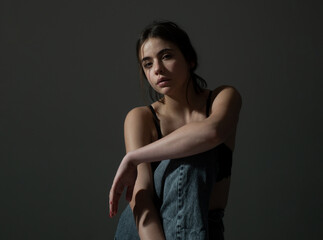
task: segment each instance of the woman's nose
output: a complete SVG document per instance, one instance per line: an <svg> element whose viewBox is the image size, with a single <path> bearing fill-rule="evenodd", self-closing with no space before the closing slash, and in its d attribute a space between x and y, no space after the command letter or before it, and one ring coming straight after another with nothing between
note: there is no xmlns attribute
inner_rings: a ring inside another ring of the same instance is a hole
<svg viewBox="0 0 323 240"><path fill-rule="evenodd" d="M156 75L157 75L163 72L163 65L160 61L156 61L155 63L154 70Z"/></svg>

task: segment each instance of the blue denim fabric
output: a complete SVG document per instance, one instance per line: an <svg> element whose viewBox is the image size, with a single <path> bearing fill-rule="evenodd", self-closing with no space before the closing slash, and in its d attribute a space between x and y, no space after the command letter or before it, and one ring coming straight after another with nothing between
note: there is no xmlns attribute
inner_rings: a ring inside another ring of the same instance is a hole
<svg viewBox="0 0 323 240"><path fill-rule="evenodd" d="M190 240L202 240L211 239L223 239L223 232L224 230L222 220L224 210L212 211L210 217L208 208L210 196L213 185L216 181L216 177L219 171L219 165L217 160L219 152L217 147L206 152L183 158L178 159L161 161L154 173L154 184L157 197L156 207L160 210L161 217L165 235L167 240L177 239ZM139 239L132 212L129 205L122 214L120 218L115 237L118 240L135 240ZM211 228L212 232L208 233Z"/></svg>
<svg viewBox="0 0 323 240"><path fill-rule="evenodd" d="M115 240L140 240L137 229L135 223L133 214L131 209L129 205L128 205L122 213L119 219L119 220L115 235Z"/></svg>

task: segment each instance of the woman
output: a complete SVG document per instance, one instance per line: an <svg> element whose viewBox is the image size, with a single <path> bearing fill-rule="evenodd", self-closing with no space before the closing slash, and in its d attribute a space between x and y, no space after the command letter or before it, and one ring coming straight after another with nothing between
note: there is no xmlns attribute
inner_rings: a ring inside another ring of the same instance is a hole
<svg viewBox="0 0 323 240"><path fill-rule="evenodd" d="M184 239L223 239L223 228L222 219L228 196L230 182L232 155L234 148L236 131L241 105L241 98L238 92L233 87L221 86L212 91L205 89L206 84L204 80L194 73L198 65L196 53L186 33L173 22L155 22L143 31L137 43L137 56L143 75L157 96L157 100L150 106L138 107L130 111L125 120L125 143L127 152L118 169L110 191L110 216L113 217L117 212L119 198L126 187L126 196L130 206L121 215L115 239Z"/></svg>

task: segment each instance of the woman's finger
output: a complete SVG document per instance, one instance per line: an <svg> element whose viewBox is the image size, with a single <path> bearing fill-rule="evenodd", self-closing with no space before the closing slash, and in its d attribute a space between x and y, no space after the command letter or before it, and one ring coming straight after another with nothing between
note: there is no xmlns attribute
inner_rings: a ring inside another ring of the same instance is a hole
<svg viewBox="0 0 323 240"><path fill-rule="evenodd" d="M110 192L110 198L109 202L110 210L110 217L112 217L116 215L118 210L118 203L123 191L124 187L119 181L115 181L112 186Z"/></svg>

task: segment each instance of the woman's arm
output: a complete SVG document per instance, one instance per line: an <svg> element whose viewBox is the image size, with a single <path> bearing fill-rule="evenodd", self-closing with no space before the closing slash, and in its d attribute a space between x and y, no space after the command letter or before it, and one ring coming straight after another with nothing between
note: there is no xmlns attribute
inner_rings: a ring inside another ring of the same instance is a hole
<svg viewBox="0 0 323 240"><path fill-rule="evenodd" d="M129 203L134 215L135 220L139 235L141 239L164 239L164 235L159 214L156 209L153 201L154 195L153 178L150 163L142 163L137 166L137 171L138 173L130 203ZM124 126L124 133L126 149L127 152L133 151L146 145L153 141L152 130L155 127L153 122L151 113L147 107L143 107L139 108L136 108L129 112L126 118Z"/></svg>
<svg viewBox="0 0 323 240"><path fill-rule="evenodd" d="M157 141L138 149L129 152L124 158L118 170L110 192L110 198L111 202L110 206L113 214L117 212L117 203L124 188L128 186L128 195L131 194L133 184L127 175L137 164L148 162L158 161L166 159L172 159L184 157L207 151L224 142L233 134L234 134L239 117L240 108L242 103L240 94L233 87L225 87L220 90L212 104L212 112L209 117L202 121L189 123L174 131L170 134ZM119 182L123 180L123 184Z"/></svg>
<svg viewBox="0 0 323 240"><path fill-rule="evenodd" d="M235 132L239 117L240 108L242 103L240 95L233 87L226 87L220 91L213 102L210 116L204 120L199 122L192 122L187 124L161 139L137 150L129 152L126 157L136 165L140 163L159 161L167 159L174 159L189 156L209 150L218 145L224 142Z"/></svg>

